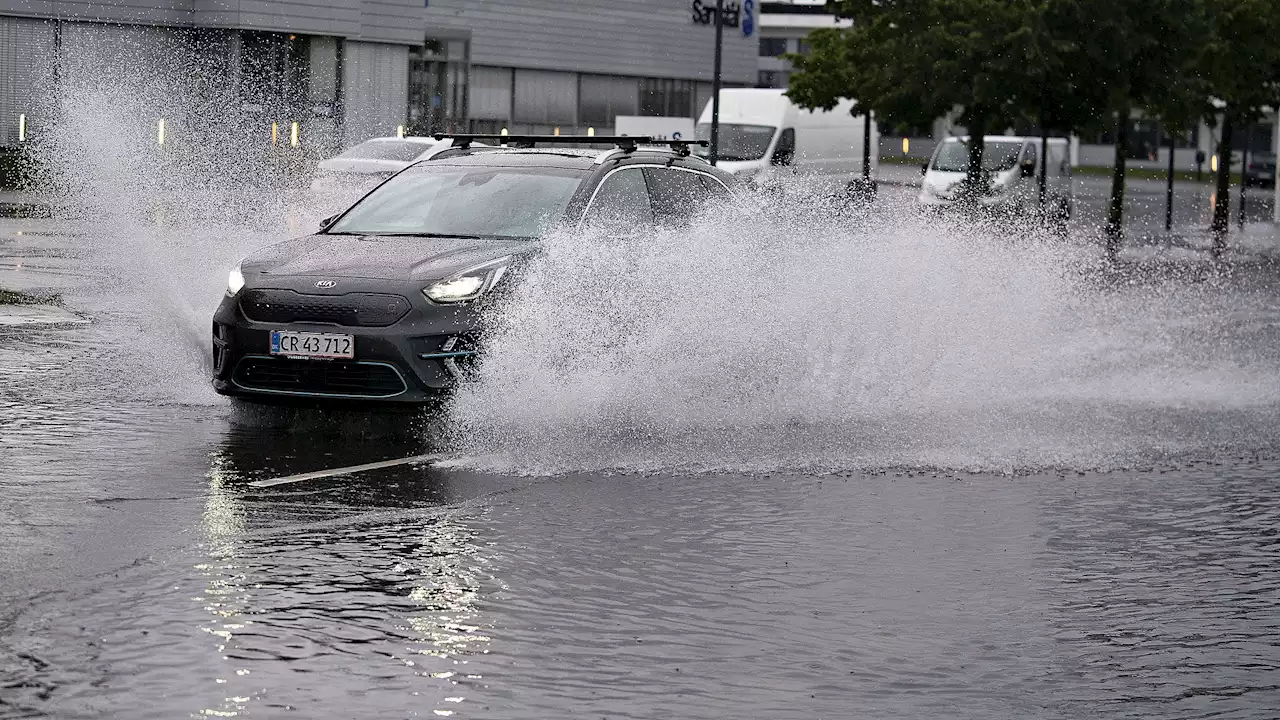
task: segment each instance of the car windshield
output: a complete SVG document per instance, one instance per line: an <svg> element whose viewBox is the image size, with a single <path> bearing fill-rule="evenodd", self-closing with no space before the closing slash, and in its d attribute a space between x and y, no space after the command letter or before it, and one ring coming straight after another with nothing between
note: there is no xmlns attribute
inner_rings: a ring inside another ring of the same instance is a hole
<svg viewBox="0 0 1280 720"><path fill-rule="evenodd" d="M478 237L532 238L541 236L549 226L561 218L582 177L582 172L549 168L506 168L433 165L429 167L415 167L392 178L359 202L326 231L335 234L385 234Z"/></svg>
<svg viewBox="0 0 1280 720"><path fill-rule="evenodd" d="M1023 144L1016 141L985 141L984 146L982 166L985 171L1004 171L1013 168L1017 163ZM968 168L968 145L965 141L944 141L935 157L930 169L946 172L966 172Z"/></svg>
<svg viewBox="0 0 1280 720"><path fill-rule="evenodd" d="M359 144L339 154L336 158L347 159L368 159L402 161L410 161L420 156L432 147L432 143L400 140L370 140Z"/></svg>
<svg viewBox="0 0 1280 720"><path fill-rule="evenodd" d="M768 150L769 145L776 132L776 127L760 125L726 124L722 123L719 128L719 144L718 159L726 161L741 161L756 160L762 158ZM703 123L696 127L696 138L700 140L710 140L711 130L710 124ZM709 148L696 148L697 153L705 157L709 154Z"/></svg>

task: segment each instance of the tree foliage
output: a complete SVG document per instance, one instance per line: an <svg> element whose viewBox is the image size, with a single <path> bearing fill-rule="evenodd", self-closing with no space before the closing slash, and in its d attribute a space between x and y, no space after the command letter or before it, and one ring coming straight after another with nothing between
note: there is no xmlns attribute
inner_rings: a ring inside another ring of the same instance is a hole
<svg viewBox="0 0 1280 720"><path fill-rule="evenodd" d="M852 21L852 28L815 30L807 55L790 56L795 68L788 95L802 107L830 109L843 97L875 110L883 123L920 126L958 110L957 121L977 137L1019 119L1062 133L1116 127L1117 149L1109 226L1118 235L1122 217L1126 130L1132 110L1160 119L1167 130L1188 130L1199 118L1222 113L1227 125L1253 121L1264 106L1280 103L1280 6L1276 0L830 0L827 10ZM970 142L970 182L980 180L982 144Z"/></svg>
<svg viewBox="0 0 1280 720"><path fill-rule="evenodd" d="M969 183L981 183L982 136L988 128L1005 126L1016 116L1009 84L1014 70L1010 63L1010 37L1019 24L1018 3L1005 0L832 0L827 6L835 15L852 21L852 28L819 30L811 36L809 55L791 57L796 69L788 95L801 106L830 108L839 97L850 97L891 121L920 126L959 109L959 120L979 142L970 142Z"/></svg>
<svg viewBox="0 0 1280 720"><path fill-rule="evenodd" d="M1237 127L1245 126L1257 119L1264 106L1280 107L1280 5L1274 0L1199 0L1205 8L1206 29L1201 52L1197 59L1196 74L1207 89L1203 112L1210 125L1221 119L1217 152L1219 161L1212 225L1215 235L1215 252L1225 249L1225 237L1229 224L1229 188L1233 133Z"/></svg>

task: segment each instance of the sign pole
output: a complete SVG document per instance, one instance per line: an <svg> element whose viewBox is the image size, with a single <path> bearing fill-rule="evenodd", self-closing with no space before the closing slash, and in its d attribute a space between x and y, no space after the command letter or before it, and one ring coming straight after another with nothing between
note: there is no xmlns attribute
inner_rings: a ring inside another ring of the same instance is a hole
<svg viewBox="0 0 1280 720"><path fill-rule="evenodd" d="M719 123L719 115L722 78L723 9L723 0L717 0L715 14L715 41L713 81L712 116L709 155L709 161L712 166L716 165L718 161Z"/></svg>
<svg viewBox="0 0 1280 720"><path fill-rule="evenodd" d="M1175 141L1173 135L1168 136L1169 159L1167 177L1166 202L1166 211L1165 224L1167 232L1171 232L1173 223L1174 184L1175 168Z"/></svg>

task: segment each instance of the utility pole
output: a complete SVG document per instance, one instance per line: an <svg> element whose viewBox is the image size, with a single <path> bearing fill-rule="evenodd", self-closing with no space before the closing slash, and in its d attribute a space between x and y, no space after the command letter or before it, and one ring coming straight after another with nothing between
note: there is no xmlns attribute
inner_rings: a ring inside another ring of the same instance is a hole
<svg viewBox="0 0 1280 720"><path fill-rule="evenodd" d="M709 156L709 161L712 166L717 165L719 153L719 115L722 78L723 9L723 0L717 0L715 14L715 40L713 82L712 117Z"/></svg>
<svg viewBox="0 0 1280 720"><path fill-rule="evenodd" d="M1174 192L1174 181L1175 169L1174 158L1175 152L1174 137L1170 134L1167 138L1168 142L1169 156L1166 199L1166 216L1165 221L1166 231L1171 231L1172 227Z"/></svg>

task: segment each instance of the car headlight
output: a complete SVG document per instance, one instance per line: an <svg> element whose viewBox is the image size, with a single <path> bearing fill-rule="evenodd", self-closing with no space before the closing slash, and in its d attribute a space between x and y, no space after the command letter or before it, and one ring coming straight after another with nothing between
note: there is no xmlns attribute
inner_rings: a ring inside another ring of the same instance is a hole
<svg viewBox="0 0 1280 720"><path fill-rule="evenodd" d="M505 274L510 257L504 257L439 281L423 289L423 294L433 302L443 304L461 303L476 299L493 289Z"/></svg>
<svg viewBox="0 0 1280 720"><path fill-rule="evenodd" d="M245 279L242 270L241 265L237 264L230 272L228 278L228 287L227 292L228 296L234 296L245 286Z"/></svg>

